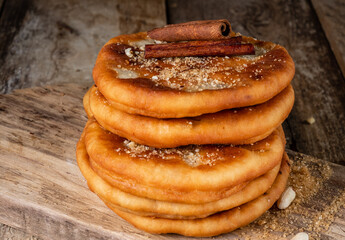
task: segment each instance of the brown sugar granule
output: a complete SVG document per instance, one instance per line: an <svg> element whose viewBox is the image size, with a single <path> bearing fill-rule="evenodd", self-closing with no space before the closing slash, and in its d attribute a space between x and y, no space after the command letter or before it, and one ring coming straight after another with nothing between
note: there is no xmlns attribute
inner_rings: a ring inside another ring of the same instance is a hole
<svg viewBox="0 0 345 240"><path fill-rule="evenodd" d="M337 219L337 214L344 208L345 202L345 190L338 185L333 175L333 171L330 163L320 161L305 155L293 155L294 161L292 166L292 170L288 184L296 191L296 198L288 208L284 210L280 210L275 206L254 222L248 226L234 232L239 235L242 239L258 239L258 233L261 239L289 239L296 234L300 232L307 232L309 235L309 239L331 239L329 228ZM342 238L345 234L339 230ZM334 236L334 239L339 239L339 236ZM343 222L338 223L343 225Z"/></svg>
<svg viewBox="0 0 345 240"><path fill-rule="evenodd" d="M159 158L163 160L167 160L176 158L180 158L187 164L192 167L196 167L202 165L207 165L212 166L218 161L223 161L224 157L219 150L223 146L216 147L216 152L210 152L203 150L203 147L198 145L191 145L182 147L172 148L158 148L150 147L145 145L139 144L129 140L124 140L122 149L121 147L114 150L120 154L123 152L127 154L132 157L136 157L144 160L148 160L155 157Z"/></svg>
<svg viewBox="0 0 345 240"><path fill-rule="evenodd" d="M135 75L135 69L140 70L143 76L135 76L149 78L157 85L188 92L196 92L206 90L212 90L228 88L233 88L246 86L246 77L242 77L242 74L247 75L256 80L260 80L261 73L262 69L256 68L250 75L247 71L252 64L259 60L267 53L269 49L255 47L256 55L250 55L227 57L177 57L157 59L144 59L143 43L147 44L147 41L129 43L134 48L128 48L124 51L129 59L129 66L114 69L125 78L130 78L129 73Z"/></svg>

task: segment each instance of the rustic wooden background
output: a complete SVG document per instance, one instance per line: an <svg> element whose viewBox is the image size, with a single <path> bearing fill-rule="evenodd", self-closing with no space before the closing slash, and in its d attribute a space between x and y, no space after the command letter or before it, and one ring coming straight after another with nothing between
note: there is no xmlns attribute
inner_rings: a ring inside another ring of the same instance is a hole
<svg viewBox="0 0 345 240"><path fill-rule="evenodd" d="M341 69L345 72L345 0L288 0L259 1L253 0L238 1L232 0L167 0L166 5L167 23L175 23L199 19L213 19L226 18L230 20L234 30L250 36L279 43L288 49L296 64L296 75L293 83L296 93L296 101L293 111L284 126L288 139L288 148L329 161L345 165L345 105L345 81ZM148 1L130 0L69 1L59 0L0 0L1 7L0 26L0 93L8 93L15 89L69 82L78 83L91 82L91 70L100 47L110 38L121 33L129 33L146 30L166 23L164 0L152 0ZM305 121L312 116L316 122L311 125Z"/></svg>
<svg viewBox="0 0 345 240"><path fill-rule="evenodd" d="M285 131L288 137L288 148L330 161L345 165L345 81L341 71L340 66L344 67L345 49L345 0L315 0L311 2L307 0L274 0L270 1L256 0L231 1L227 0L168 0L167 11L168 21L172 23L183 22L198 19L214 19L225 18L230 20L234 30L256 38L276 42L286 47L296 64L296 73L293 83L296 99L294 107L284 126ZM305 121L310 117L314 117L315 123L310 125ZM337 62L335 55L339 57Z"/></svg>
<svg viewBox="0 0 345 240"><path fill-rule="evenodd" d="M64 83L74 83L92 85L91 72L99 50L111 37L124 33L131 33L148 30L166 24L165 0L99 0L95 1L91 0L0 0L0 93L10 94L14 89L26 88ZM33 236L18 228L13 228L0 223L0 239L37 239ZM0 120L3 116L4 112L0 111ZM80 101L77 106L82 107Z"/></svg>
<svg viewBox="0 0 345 240"><path fill-rule="evenodd" d="M92 81L91 72L99 50L111 37L124 33L131 33L148 30L165 24L165 9L163 0L151 0L147 1L133 0L82 0L0 0L1 7L0 26L0 93L8 93L13 89L72 82L79 83Z"/></svg>
<svg viewBox="0 0 345 240"><path fill-rule="evenodd" d="M162 25L200 19L214 19L225 18L230 20L234 30L250 36L279 43L286 47L294 59L296 66L296 75L293 81L296 97L294 109L284 126L288 139L288 149L310 155L323 160L345 165L345 32L345 0L274 0L270 1L260 0L244 0L240 1L230 0L151 0L147 1L133 0L82 0L0 0L0 93L10 94L15 89L26 88L64 83L76 83L84 86L92 84L91 71L99 49L111 37L119 34L143 31ZM23 239L35 238L18 229L10 228L5 225L0 225L0 239L10 238ZM306 120L314 116L315 124L308 124ZM4 113L0 111L0 119Z"/></svg>

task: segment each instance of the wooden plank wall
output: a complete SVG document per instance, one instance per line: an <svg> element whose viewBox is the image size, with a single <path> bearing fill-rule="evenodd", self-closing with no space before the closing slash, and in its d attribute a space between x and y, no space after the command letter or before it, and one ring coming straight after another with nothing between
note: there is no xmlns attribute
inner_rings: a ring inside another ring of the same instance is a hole
<svg viewBox="0 0 345 240"><path fill-rule="evenodd" d="M169 23L176 23L200 19L216 19L225 18L230 20L234 30L246 35L253 36L259 39L276 42L286 47L296 63L296 74L293 81L296 97L294 108L284 126L285 131L288 138L288 148L325 160L345 165L345 144L343 143L345 134L345 81L316 14L309 0L275 0L271 1L257 0L238 1L234 0L167 0L167 14ZM315 123L311 125L306 122L309 117L314 117Z"/></svg>
<svg viewBox="0 0 345 240"><path fill-rule="evenodd" d="M323 29L326 35L335 56L341 69L344 76L345 76L345 1L341 0L311 0L312 3L320 21Z"/></svg>
<svg viewBox="0 0 345 240"><path fill-rule="evenodd" d="M91 72L99 50L111 37L124 33L130 33L147 30L165 24L165 6L163 0L151 0L147 1L133 0L99 0L95 1L91 0L82 1L78 0L69 1L61 0L4 0L0 22L0 93L7 93L16 88L25 88L35 86L41 86L66 82L80 83L92 81Z"/></svg>

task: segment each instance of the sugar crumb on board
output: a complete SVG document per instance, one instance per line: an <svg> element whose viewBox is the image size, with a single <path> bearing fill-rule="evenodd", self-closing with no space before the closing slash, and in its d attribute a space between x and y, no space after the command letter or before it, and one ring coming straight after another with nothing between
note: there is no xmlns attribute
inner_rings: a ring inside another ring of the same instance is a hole
<svg viewBox="0 0 345 240"><path fill-rule="evenodd" d="M289 179L288 186L291 186L296 192L296 198L287 209L283 210L278 209L275 205L268 211L248 226L233 232L243 239L257 239L257 234L260 233L260 239L290 239L298 233L303 232L308 233L310 239L321 239L328 238L327 232L334 221L340 209L344 208L345 202L345 189L337 187L332 178L333 171L329 163L303 156L297 155L292 166L292 171Z"/></svg>

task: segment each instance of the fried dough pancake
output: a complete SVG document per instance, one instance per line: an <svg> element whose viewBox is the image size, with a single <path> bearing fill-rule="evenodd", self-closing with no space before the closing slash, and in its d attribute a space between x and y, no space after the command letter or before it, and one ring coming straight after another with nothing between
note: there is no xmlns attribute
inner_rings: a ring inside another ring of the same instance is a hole
<svg viewBox="0 0 345 240"><path fill-rule="evenodd" d="M185 192L194 190L205 191L213 191L236 186L241 183L251 180L262 175L271 169L279 163L283 155L285 141L282 130L276 130L264 140L248 145L237 146L225 145L191 145L184 147L169 149L158 149L140 145L120 137L105 130L94 120L89 120L85 129L85 145L90 158L102 167L125 179L132 181L139 182L146 186ZM146 196L155 200L155 196Z"/></svg>
<svg viewBox="0 0 345 240"><path fill-rule="evenodd" d="M243 36L243 43L254 43L257 55L249 56L217 57L194 57L151 59L144 59L144 45L155 42L149 38L145 32L135 34L118 36L108 41L99 53L93 72L93 78L100 91L104 96L115 108L129 113L161 118L176 118L198 116L203 114L216 112L226 109L244 107L262 103L272 98L288 86L294 75L295 69L293 61L284 47L270 42L266 42Z"/></svg>
<svg viewBox="0 0 345 240"><path fill-rule="evenodd" d="M89 98L90 100L90 95L92 88L90 88L86 93L83 98L83 103L84 109L86 113L88 118L92 118L93 116L93 114L91 110L90 105Z"/></svg>
<svg viewBox="0 0 345 240"><path fill-rule="evenodd" d="M215 213L236 207L252 200L260 196L270 188L276 177L280 168L280 164L275 167L264 175L257 178L252 181L242 190L224 199L203 204L190 204L170 202L160 201L139 197L120 190L116 187L114 187L97 175L95 171L91 168L83 137L82 136L77 146L77 161L80 169L87 181L90 189L103 199L107 201L110 205L117 205L121 210L143 216L147 216L180 219L185 219L202 218ZM282 161L286 161L284 157Z"/></svg>
<svg viewBox="0 0 345 240"><path fill-rule="evenodd" d="M269 135L286 119L292 108L294 100L294 93L290 84L286 89L273 98L266 102L256 106L227 110L210 114L206 114L196 117L190 118L168 119L160 119L144 116L129 114L116 109L109 103L95 87L91 88L89 101L91 111L98 122L101 125L109 131L138 143L154 147L164 148L168 148L192 144L246 144L255 142L261 140Z"/></svg>
<svg viewBox="0 0 345 240"><path fill-rule="evenodd" d="M123 191L139 197L150 198L154 197L155 201L159 200L164 201L184 203L197 204L205 203L218 200L230 196L235 193L241 190L247 185L249 181L243 182L233 186L221 189L213 190L192 190L184 191L173 189L154 187L156 186L148 186L132 179L125 178L113 172L103 168L98 164L90 158L89 159L91 167L96 174L100 176L106 181L113 186Z"/></svg>
<svg viewBox="0 0 345 240"><path fill-rule="evenodd" d="M213 236L232 231L238 228L246 225L258 218L270 208L279 198L286 186L290 170L289 164L283 164L281 170L271 188L265 193L257 198L238 207L209 216L205 218L181 220L182 219L170 219L150 217L146 217L122 211L112 204L104 200L105 204L121 217L136 227L150 233L160 234L163 233L175 233L187 236L204 237Z"/></svg>

